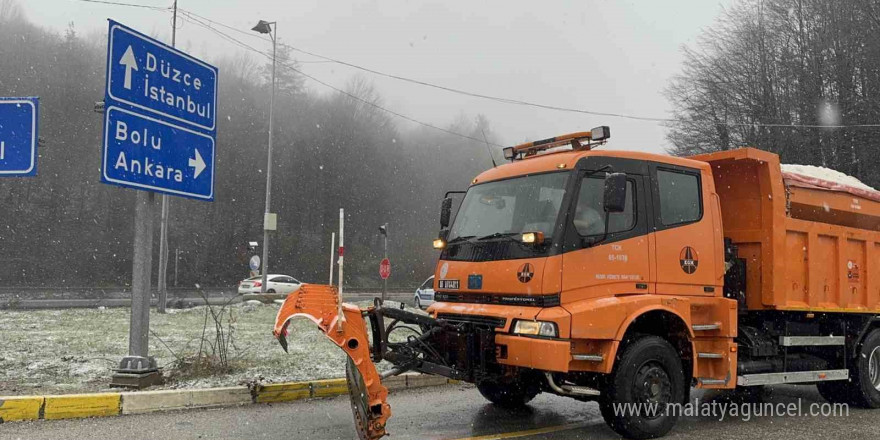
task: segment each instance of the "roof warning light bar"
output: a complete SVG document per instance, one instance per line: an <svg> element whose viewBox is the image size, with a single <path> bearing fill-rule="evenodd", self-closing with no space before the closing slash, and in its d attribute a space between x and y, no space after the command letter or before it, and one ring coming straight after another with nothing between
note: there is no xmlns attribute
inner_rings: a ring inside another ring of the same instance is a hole
<svg viewBox="0 0 880 440"><path fill-rule="evenodd" d="M512 161L536 155L540 152L565 145L571 145L573 150L589 150L595 146L604 144L610 136L610 128L607 126L601 126L595 128L588 132L579 132L567 134L550 138L509 147L503 149L504 158Z"/></svg>

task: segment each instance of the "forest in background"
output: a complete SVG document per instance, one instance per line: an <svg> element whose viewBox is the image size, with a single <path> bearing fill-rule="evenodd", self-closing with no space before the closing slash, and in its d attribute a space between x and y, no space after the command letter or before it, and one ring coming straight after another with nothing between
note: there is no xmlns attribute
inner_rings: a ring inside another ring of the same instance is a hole
<svg viewBox="0 0 880 440"><path fill-rule="evenodd" d="M389 255L393 263L390 287L413 287L432 274L437 255L430 245L439 228L439 205L446 190L465 189L474 175L492 166L486 144L425 127L403 128L393 117L371 105L341 93L320 94L307 88L303 77L288 69L279 67L276 97L273 167L272 211L278 214L278 228L270 243L270 272L288 274L308 282L327 282L331 233L338 230L338 210L345 207L346 283L356 287L379 287L378 265L384 249L378 226L389 223ZM73 23L61 34L29 23L13 0L0 0L0 96L40 96L38 177L0 179L0 283L4 286L127 286L131 279L135 191L100 183L100 172L103 116L93 110L104 95L106 36L79 36ZM233 50L228 55L206 59L220 69L214 203L172 197L169 226L169 287L173 287L174 253L180 248L179 286L230 286L247 275L248 241L262 241L270 82L266 60ZM485 116L459 114L443 128L492 143L495 138ZM382 105L382 95L364 77L354 76L344 90L372 104ZM280 45L278 65L295 65L295 59ZM154 275L158 264L158 208L154 242Z"/></svg>
<svg viewBox="0 0 880 440"><path fill-rule="evenodd" d="M778 153L785 163L830 166L877 188L880 181L880 3L867 0L736 0L691 46L683 48L682 72L673 78L665 92L673 111L667 124L671 155L687 155L751 146ZM460 114L442 128L474 138L466 139L426 127L412 129L370 104L382 105L382 94L363 76L352 77L344 91L365 100L366 104L343 93L320 94L308 88L305 78L284 67L279 74L272 209L279 214L279 228L271 246L272 271L285 272L311 282L326 279L330 233L337 230L338 208L346 208L347 279L358 288L378 286L377 265L383 251L377 225L389 222L389 255L393 261L392 286L413 286L429 275L437 254L429 246L438 229L438 204L445 190L463 189L474 175L491 166L483 135L492 143L498 142L485 116ZM0 180L0 283L7 285L85 286L123 286L130 282L134 191L99 183L102 116L93 112L94 103L103 97L105 38L79 36L73 26L61 33L39 28L20 16L14 0L0 0L0 95L41 97L41 140L38 178ZM220 96L215 203L172 198L169 251L181 250L179 285L223 286L234 283L246 274L247 242L261 240L269 92L266 60L236 51L207 60L220 67ZM283 44L278 56L283 65L297 65Z"/></svg>
<svg viewBox="0 0 880 440"><path fill-rule="evenodd" d="M665 92L673 107L674 122L669 123L668 140L673 145L670 154L687 155L750 146L778 153L784 163L826 166L851 175L876 188L880 188L880 31L880 3L870 0L741 0L726 10L716 22L704 31L697 44L684 48L685 59L681 74L675 78Z"/></svg>

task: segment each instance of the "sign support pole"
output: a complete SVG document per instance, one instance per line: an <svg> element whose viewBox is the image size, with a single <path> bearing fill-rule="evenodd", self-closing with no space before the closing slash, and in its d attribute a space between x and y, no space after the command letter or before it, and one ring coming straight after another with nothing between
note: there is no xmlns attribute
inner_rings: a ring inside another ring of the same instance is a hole
<svg viewBox="0 0 880 440"><path fill-rule="evenodd" d="M132 294L129 339L129 355L123 358L111 381L110 386L142 388L162 383L162 377L158 370L155 359L149 356L149 331L153 230L153 216L155 212L155 196L153 192L137 191L136 197L134 243L132 274Z"/></svg>
<svg viewBox="0 0 880 440"><path fill-rule="evenodd" d="M105 99L104 141L102 155L101 182L138 189L135 222L129 355L123 358L110 385L141 388L161 382L162 378L155 361L148 353L154 218L158 214L156 192L208 201L214 200L214 158L216 139L217 69L172 47L176 41L176 0L171 47L110 19L109 21ZM165 198L162 217L159 274L157 284L162 294L159 304L160 309L166 306L168 251L167 240L168 202ZM151 65L173 65L175 72L193 81L181 81L162 75L147 76ZM179 98L176 102L156 100L144 90L161 89ZM157 179L159 169L167 169L169 174ZM186 108L179 107L180 98L186 100ZM151 171L150 162L156 166L156 175Z"/></svg>

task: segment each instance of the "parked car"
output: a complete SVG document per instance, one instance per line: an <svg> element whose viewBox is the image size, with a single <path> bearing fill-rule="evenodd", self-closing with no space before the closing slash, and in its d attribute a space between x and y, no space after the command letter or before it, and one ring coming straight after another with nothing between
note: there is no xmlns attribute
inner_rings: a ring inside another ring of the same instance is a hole
<svg viewBox="0 0 880 440"><path fill-rule="evenodd" d="M420 309L424 309L431 305L434 301L434 291L433 286L434 280L434 276L430 276L415 292L414 297L414 306Z"/></svg>
<svg viewBox="0 0 880 440"><path fill-rule="evenodd" d="M288 294L299 289L302 283L298 280L290 276L278 274L271 274L267 276L267 284L266 293ZM257 294L261 293L262 283L262 276L257 276L243 280L239 283L238 290L238 294Z"/></svg>

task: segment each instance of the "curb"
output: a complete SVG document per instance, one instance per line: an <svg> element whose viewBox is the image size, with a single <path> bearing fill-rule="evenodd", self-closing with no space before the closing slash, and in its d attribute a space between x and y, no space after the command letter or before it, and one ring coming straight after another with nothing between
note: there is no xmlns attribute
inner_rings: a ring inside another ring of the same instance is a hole
<svg viewBox="0 0 880 440"><path fill-rule="evenodd" d="M327 379L304 382L275 383L262 385L199 389L165 390L134 392L84 394L48 396L22 396L0 397L0 423L14 421L67 419L116 416L188 409L284 402L323 397L330 397L348 394L346 379ZM405 374L386 379L383 383L390 391L461 383L444 377L416 374Z"/></svg>

